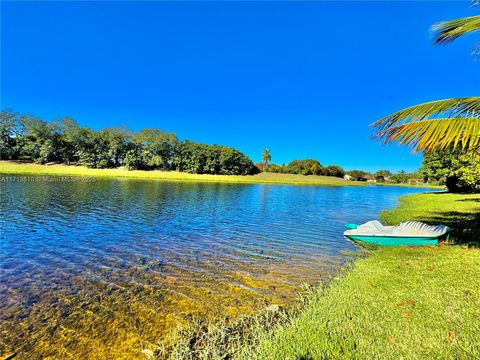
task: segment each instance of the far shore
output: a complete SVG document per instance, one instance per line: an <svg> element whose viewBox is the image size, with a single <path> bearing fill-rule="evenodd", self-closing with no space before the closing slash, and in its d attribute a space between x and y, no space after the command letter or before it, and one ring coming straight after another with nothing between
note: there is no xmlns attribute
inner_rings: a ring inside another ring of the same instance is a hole
<svg viewBox="0 0 480 360"><path fill-rule="evenodd" d="M374 185L403 186L433 188L442 188L438 186L419 184L375 184L364 182L349 181L342 178L323 176L291 174L284 174L264 172L256 175L222 175L194 174L172 171L162 171L154 170L150 171L138 170L127 170L123 168L105 169L94 169L81 166L64 165L60 164L46 165L14 161L0 161L0 174L5 175L37 175L60 176L77 176L110 178L143 179L166 181L214 182L219 183L271 184L300 185L329 186L361 186Z"/></svg>

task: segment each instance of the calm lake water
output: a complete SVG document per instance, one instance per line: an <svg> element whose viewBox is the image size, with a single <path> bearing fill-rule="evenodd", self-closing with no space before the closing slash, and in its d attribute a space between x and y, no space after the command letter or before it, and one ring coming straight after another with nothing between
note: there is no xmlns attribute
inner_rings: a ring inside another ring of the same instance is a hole
<svg viewBox="0 0 480 360"><path fill-rule="evenodd" d="M217 318L252 311L272 303L287 305L294 297L300 283L314 283L340 270L347 258L346 252L357 247L343 237L344 222L359 223L376 218L381 210L393 207L400 196L427 190L403 187L335 187L222 184L79 178L19 177L3 176L1 184L1 216L0 353L17 352L17 358L131 358L142 357L140 350L153 344L177 325L196 317Z"/></svg>

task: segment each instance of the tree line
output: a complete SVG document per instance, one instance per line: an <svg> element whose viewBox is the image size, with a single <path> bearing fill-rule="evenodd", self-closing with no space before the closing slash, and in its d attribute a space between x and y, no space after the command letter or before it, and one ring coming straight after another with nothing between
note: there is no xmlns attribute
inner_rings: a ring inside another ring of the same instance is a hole
<svg viewBox="0 0 480 360"><path fill-rule="evenodd" d="M388 170L380 170L374 173L357 170L346 171L337 165L324 166L316 159L294 160L287 164L277 165L270 162L272 158L268 148L262 154L263 162L254 165L250 158L239 151L228 146L202 144L187 140L179 141L174 133L170 133L156 129L143 129L138 132L133 132L124 127L107 128L97 131L87 127L81 127L74 119L66 118L50 122L28 115L20 115L10 110L0 112L0 159L30 161L43 164L51 162L85 166L93 168L113 168L123 166L127 169L152 170L174 170L183 172L203 174L244 175L256 174L261 171L279 173L343 177L348 174L350 180L398 183L425 182L447 186L450 191L459 192L480 192L480 150L449 147L424 153L423 166L417 172L411 173L401 172L393 173Z"/></svg>
<svg viewBox="0 0 480 360"><path fill-rule="evenodd" d="M370 173L362 170L351 170L347 171L337 165L333 165L323 166L319 161L314 159L294 160L287 164L277 165L273 163L267 163L272 159L268 150L269 161L265 161L265 153L263 163L257 163L257 167L262 171L275 173L296 174L307 175L330 176L344 178L353 181L373 181L382 183L386 182L393 183L408 183L413 181L418 182L427 182L428 180L425 174L421 171L410 173L403 171L396 173L386 170L379 170L374 173ZM437 182L442 179L436 179Z"/></svg>
<svg viewBox="0 0 480 360"><path fill-rule="evenodd" d="M45 121L40 118L29 115L20 115L10 110L5 110L0 113L0 160L24 160L43 164L51 162L86 166L92 168L113 168L123 166L127 169L137 170L174 170L191 173L202 174L247 175L258 173L258 169L249 157L238 150L227 146L202 144L187 140L180 142L175 134L156 129L143 129L135 133L124 127L107 128L97 131L87 127L82 127L74 120L68 117L50 122Z"/></svg>
<svg viewBox="0 0 480 360"><path fill-rule="evenodd" d="M271 162L270 150L266 149L262 154L263 162L256 164L260 171L278 173L343 177L352 181L373 181L379 183L405 184L410 183L426 183L446 186L450 192L480 192L480 150L474 150L450 147L448 148L425 152L422 165L418 171L410 172L400 171L396 173L388 170L381 170L371 173L361 170L352 170L346 171L337 165L322 166L320 162L314 159L294 160L287 164L277 165Z"/></svg>
<svg viewBox="0 0 480 360"><path fill-rule="evenodd" d="M356 181L366 181L373 180L377 182L402 183L420 182L446 186L450 192L480 192L480 150L474 150L450 147L444 149L440 149L424 152L424 157L422 165L418 171L411 173L401 171L397 173L393 173L388 170L380 170L372 174L361 170L352 170L346 172L350 179Z"/></svg>
<svg viewBox="0 0 480 360"><path fill-rule="evenodd" d="M262 163L258 163L257 166L261 170L268 172L277 173L294 174L309 175L332 176L338 177L342 178L345 174L345 172L340 166L336 165L322 166L318 160L310 159L306 159L302 160L294 160L286 165L285 164L279 165L272 163L266 165L265 161Z"/></svg>
<svg viewBox="0 0 480 360"><path fill-rule="evenodd" d="M379 170L373 173L368 172L360 170L351 170L346 173L349 177L349 180L356 181L373 181L381 183L397 183L397 184L413 182L428 182L428 178L420 171L409 173L402 170L396 173L394 173L388 170Z"/></svg>

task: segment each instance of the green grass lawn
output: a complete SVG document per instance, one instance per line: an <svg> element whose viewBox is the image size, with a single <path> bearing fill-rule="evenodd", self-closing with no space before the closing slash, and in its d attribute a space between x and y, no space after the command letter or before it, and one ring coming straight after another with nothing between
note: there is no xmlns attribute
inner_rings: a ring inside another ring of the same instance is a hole
<svg viewBox="0 0 480 360"><path fill-rule="evenodd" d="M436 193L430 193L426 194L406 196L401 198L399 206L394 209L382 212L381 217L385 222L392 224L397 224L403 221L414 220L423 221L432 224L442 224L450 226L452 230L452 236L456 243L473 245L480 248L480 194L462 194Z"/></svg>
<svg viewBox="0 0 480 360"><path fill-rule="evenodd" d="M480 250L450 246L440 248L385 248L374 251L367 259L359 260L352 271L332 283L325 292L319 291L301 313L294 317L288 325L260 335L260 342L245 358L272 359L478 359L480 355Z"/></svg>
<svg viewBox="0 0 480 360"><path fill-rule="evenodd" d="M253 359L406 359L480 359L480 255L478 225L480 214L480 195L438 194L406 195L397 208L383 213L382 218L390 223L413 219L435 223L441 222L452 226L456 241L470 245L443 245L436 247L384 247L373 250L353 264L352 268L335 278L324 288L317 288L307 294L305 302L294 309L274 315L263 312L256 316L214 325L204 325L185 331L172 349L157 356L178 359L221 359L230 358Z"/></svg>
<svg viewBox="0 0 480 360"><path fill-rule="evenodd" d="M122 168L112 169L92 169L80 166L52 165L43 165L28 163L22 163L7 161L0 161L0 174L35 175L85 176L94 177L117 178L149 179L154 180L177 181L214 182L237 183L289 184L304 185L339 186L361 186L367 184L363 182L359 182L347 181L341 178L324 176L308 176L291 174L262 173L251 176L193 174L171 171L128 171Z"/></svg>
<svg viewBox="0 0 480 360"><path fill-rule="evenodd" d="M110 169L93 169L81 166L70 166L58 164L52 165L42 165L38 164L9 161L0 161L0 174L26 175L78 176L112 178L118 178L147 179L165 181L183 181L206 182L241 183L280 184L303 185L336 186L365 186L369 183L363 182L347 181L341 178L326 176L303 175L270 173L266 172L255 175L247 176L225 175L192 174L173 171L142 171L140 170L128 171L122 168ZM392 184L380 184L378 185L406 186L432 188L438 186L426 185Z"/></svg>

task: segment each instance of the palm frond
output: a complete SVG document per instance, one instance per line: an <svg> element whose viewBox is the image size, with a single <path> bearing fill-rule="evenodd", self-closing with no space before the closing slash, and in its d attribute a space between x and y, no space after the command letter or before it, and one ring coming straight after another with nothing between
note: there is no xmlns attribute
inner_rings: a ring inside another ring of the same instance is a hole
<svg viewBox="0 0 480 360"><path fill-rule="evenodd" d="M399 124L377 132L373 137L383 140L386 145L395 142L413 147L415 151L431 151L435 149L444 148L453 145L453 147L460 146L465 149L477 149L480 145L480 117L464 117L442 118L423 120Z"/></svg>
<svg viewBox="0 0 480 360"><path fill-rule="evenodd" d="M465 97L461 98L454 98L435 101L424 103L407 108L385 117L370 125L378 131L385 130L395 125L406 122L412 121L423 120L433 116L452 117L463 117L478 116L480 113L480 97Z"/></svg>
<svg viewBox="0 0 480 360"><path fill-rule="evenodd" d="M444 44L449 43L453 41L464 34L480 30L480 15L472 16L473 17L460 18L452 20L440 22L435 24L431 27L431 31L435 33L434 44Z"/></svg>

